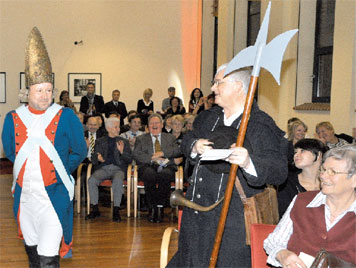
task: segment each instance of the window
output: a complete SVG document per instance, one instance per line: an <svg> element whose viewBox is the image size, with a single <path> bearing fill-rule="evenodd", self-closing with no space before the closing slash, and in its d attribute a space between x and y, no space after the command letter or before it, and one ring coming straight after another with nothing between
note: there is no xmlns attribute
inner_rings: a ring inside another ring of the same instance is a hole
<svg viewBox="0 0 356 268"><path fill-rule="evenodd" d="M248 15L247 36L247 46L250 46L255 44L260 27L260 18L261 2L259 1L249 1L248 4Z"/></svg>
<svg viewBox="0 0 356 268"><path fill-rule="evenodd" d="M333 45L334 26L335 10L335 0L317 0L316 13L315 36L314 66L313 73L313 85L312 102L324 102L329 103L330 101L332 71Z"/></svg>

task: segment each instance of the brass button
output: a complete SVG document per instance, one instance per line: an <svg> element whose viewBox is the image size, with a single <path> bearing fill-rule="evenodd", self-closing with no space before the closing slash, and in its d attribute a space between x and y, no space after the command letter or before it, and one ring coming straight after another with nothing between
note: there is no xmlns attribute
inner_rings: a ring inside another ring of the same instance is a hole
<svg viewBox="0 0 356 268"><path fill-rule="evenodd" d="M54 134L56 132L52 131L51 130L51 134Z"/></svg>
<svg viewBox="0 0 356 268"><path fill-rule="evenodd" d="M18 123L17 124L16 122L15 127L18 127Z"/></svg>
<svg viewBox="0 0 356 268"><path fill-rule="evenodd" d="M200 194L197 194L197 197L198 199L202 197L201 196Z"/></svg>
<svg viewBox="0 0 356 268"><path fill-rule="evenodd" d="M16 146L19 146L19 143L16 143Z"/></svg>
<svg viewBox="0 0 356 268"><path fill-rule="evenodd" d="M19 136L21 134L17 133L16 132L16 136Z"/></svg>
<svg viewBox="0 0 356 268"><path fill-rule="evenodd" d="M57 125L59 123L56 121L55 120L54 125Z"/></svg>

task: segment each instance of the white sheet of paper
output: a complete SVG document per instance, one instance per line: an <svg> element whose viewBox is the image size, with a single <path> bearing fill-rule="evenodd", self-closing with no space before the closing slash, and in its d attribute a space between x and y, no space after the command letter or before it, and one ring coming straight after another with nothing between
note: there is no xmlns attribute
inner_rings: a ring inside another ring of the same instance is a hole
<svg viewBox="0 0 356 268"><path fill-rule="evenodd" d="M209 149L211 150L206 150L201 156L201 160L208 161L223 159L224 159L230 156L230 154L234 151L230 149Z"/></svg>
<svg viewBox="0 0 356 268"><path fill-rule="evenodd" d="M300 252L299 257L306 265L309 268L312 264L314 260L314 257L310 255L303 252Z"/></svg>

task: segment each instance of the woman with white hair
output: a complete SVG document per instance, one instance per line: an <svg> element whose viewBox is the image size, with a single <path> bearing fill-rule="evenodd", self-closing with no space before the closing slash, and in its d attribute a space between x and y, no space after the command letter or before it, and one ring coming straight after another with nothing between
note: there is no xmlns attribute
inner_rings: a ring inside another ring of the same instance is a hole
<svg viewBox="0 0 356 268"><path fill-rule="evenodd" d="M299 256L301 252L314 256L323 248L335 256L348 262L356 264L356 161L356 146L350 145L334 148L326 152L323 159L323 163L320 169L321 191L308 191L297 195L294 199L284 215L282 219L274 231L264 242L264 247L269 256L267 262L274 266L279 266L291 268L306 268L307 266Z"/></svg>

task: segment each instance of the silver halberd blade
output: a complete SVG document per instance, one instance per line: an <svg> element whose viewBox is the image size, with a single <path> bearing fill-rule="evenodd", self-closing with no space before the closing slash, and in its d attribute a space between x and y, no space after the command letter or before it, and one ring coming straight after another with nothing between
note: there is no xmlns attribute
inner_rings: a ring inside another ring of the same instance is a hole
<svg viewBox="0 0 356 268"><path fill-rule="evenodd" d="M268 32L269 19L271 6L271 2L269 2L268 7L259 32L254 46L250 46L244 49L237 54L229 63L226 69L225 68L224 77L232 72L241 68L253 66L252 74L250 75L257 77L259 76L260 68L262 67L271 73L275 80L280 86L280 73L282 62L283 56L289 42L298 30L298 29L291 30L283 33L274 38L271 42L266 45L266 43Z"/></svg>

